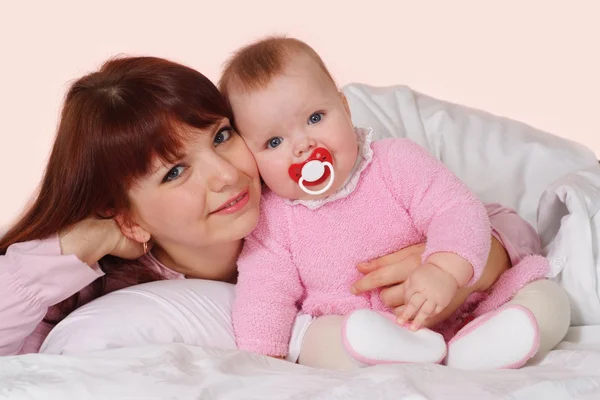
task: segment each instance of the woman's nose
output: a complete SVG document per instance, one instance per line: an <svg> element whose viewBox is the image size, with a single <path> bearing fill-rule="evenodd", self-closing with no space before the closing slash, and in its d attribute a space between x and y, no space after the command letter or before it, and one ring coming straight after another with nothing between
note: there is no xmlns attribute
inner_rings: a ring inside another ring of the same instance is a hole
<svg viewBox="0 0 600 400"><path fill-rule="evenodd" d="M220 192L229 186L233 186L238 183L240 174L239 170L230 162L224 159L220 159L220 161L211 166L208 178L207 180L209 189L214 192Z"/></svg>

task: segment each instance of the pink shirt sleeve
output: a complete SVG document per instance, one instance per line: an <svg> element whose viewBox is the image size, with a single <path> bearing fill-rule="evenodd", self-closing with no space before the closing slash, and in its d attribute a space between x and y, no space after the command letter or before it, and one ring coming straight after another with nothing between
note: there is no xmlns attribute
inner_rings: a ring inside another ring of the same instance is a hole
<svg viewBox="0 0 600 400"><path fill-rule="evenodd" d="M83 289L103 274L97 265L92 268L78 259L75 255L61 255L61 251L58 236L54 235L48 239L18 243L9 247L5 255L0 257L0 355L12 355L26 352L37 351L49 329L42 321L49 308ZM32 339L35 343L29 343Z"/></svg>
<svg viewBox="0 0 600 400"><path fill-rule="evenodd" d="M473 266L474 274L469 284L473 284L479 279L487 261L491 244L491 228L485 207L481 201L451 171L419 145L407 139L392 139L378 141L374 146L379 146L382 153L382 166L387 186L411 216L416 228L426 237L426 249L423 255L423 261L434 253L441 252L455 253L465 259Z"/></svg>
<svg viewBox="0 0 600 400"><path fill-rule="evenodd" d="M238 262L239 274L236 289L236 297L233 307L232 318L237 344L239 349L271 356L284 356L288 354L289 342L294 321L298 312L297 304L302 296L303 290L297 270L292 260L288 245L289 232L285 227L285 210L264 200L261 204L261 216L258 226L246 240Z"/></svg>

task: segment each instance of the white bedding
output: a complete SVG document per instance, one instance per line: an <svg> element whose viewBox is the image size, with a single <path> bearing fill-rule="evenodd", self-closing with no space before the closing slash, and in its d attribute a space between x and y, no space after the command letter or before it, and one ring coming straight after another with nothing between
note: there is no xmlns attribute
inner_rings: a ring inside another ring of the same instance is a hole
<svg viewBox="0 0 600 400"><path fill-rule="evenodd" d="M414 399L545 399L600 399L600 325L572 329L567 339L576 342L565 342L533 366L518 370L475 372L465 372L436 365L382 365L348 373L315 370L286 362L240 352L213 350L176 344L108 350L85 356L39 354L0 358L0 399L22 400L75 399L229 399Z"/></svg>

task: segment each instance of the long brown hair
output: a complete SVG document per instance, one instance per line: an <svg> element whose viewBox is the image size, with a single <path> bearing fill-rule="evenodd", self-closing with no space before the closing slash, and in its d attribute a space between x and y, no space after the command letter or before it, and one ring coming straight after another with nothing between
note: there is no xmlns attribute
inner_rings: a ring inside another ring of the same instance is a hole
<svg viewBox="0 0 600 400"><path fill-rule="evenodd" d="M97 71L84 76L73 83L66 96L55 141L37 197L31 206L0 240L0 255L6 254L7 248L15 243L46 238L90 216L112 217L129 209L128 190L136 179L148 173L155 157L168 161L177 158L185 139L175 125L183 124L202 129L212 126L225 117L232 119L231 110L213 83L197 71L167 60L151 57L128 57L109 60ZM114 279L127 285L161 279L159 274L138 261L121 260L107 255L99 262L106 275L93 284L98 296L104 291L106 279ZM65 315L80 305L77 294L59 305L60 314Z"/></svg>

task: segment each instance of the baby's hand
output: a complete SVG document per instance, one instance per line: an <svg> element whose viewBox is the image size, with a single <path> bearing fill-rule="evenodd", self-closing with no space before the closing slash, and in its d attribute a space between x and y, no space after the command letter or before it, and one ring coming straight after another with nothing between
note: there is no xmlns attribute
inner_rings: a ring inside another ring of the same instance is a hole
<svg viewBox="0 0 600 400"><path fill-rule="evenodd" d="M458 284L455 278L449 273L432 264L426 263L416 269L408 278L405 283L405 303L404 308L398 319L398 323L403 324L412 319L411 330L416 330L420 328L426 319L439 313L448 305L455 295L458 288Z"/></svg>

